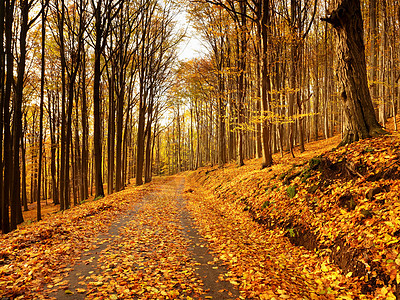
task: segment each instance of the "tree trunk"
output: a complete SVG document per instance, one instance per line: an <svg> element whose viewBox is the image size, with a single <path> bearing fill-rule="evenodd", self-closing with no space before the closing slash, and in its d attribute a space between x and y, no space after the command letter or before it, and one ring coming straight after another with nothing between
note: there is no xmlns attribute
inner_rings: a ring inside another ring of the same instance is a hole
<svg viewBox="0 0 400 300"><path fill-rule="evenodd" d="M269 78L267 53L268 37L268 28L270 20L269 15L269 0L261 0L261 22L258 27L258 31L260 32L260 39L261 43L260 47L261 59L261 105L262 113L261 111L262 123L262 168L268 167L272 165L272 159L270 137L270 123L267 119L268 105L268 94L270 82Z"/></svg>
<svg viewBox="0 0 400 300"><path fill-rule="evenodd" d="M363 38L363 22L359 0L337 0L333 5L330 15L322 20L332 24L337 34L337 51L338 61L337 72L339 84L340 94L344 106L344 110L347 122L343 139L341 145L347 144L357 140L380 135L386 133L376 119L375 113L368 87L365 57L365 48Z"/></svg>
<svg viewBox="0 0 400 300"><path fill-rule="evenodd" d="M320 81L319 74L319 66L318 55L316 55L315 60L314 70L315 74L314 76L315 90L313 105L313 114L314 112L313 119L313 133L315 141L319 140L318 139L318 133L319 129L318 125L319 111L320 100L319 102L320 96L320 92L319 79ZM316 42L315 49L318 49L319 45L318 34L318 29L316 32L315 40Z"/></svg>
<svg viewBox="0 0 400 300"><path fill-rule="evenodd" d="M114 188L114 176L115 146L115 102L114 98L115 84L115 67L111 65L111 74L108 74L108 68L107 70L109 86L109 106L108 115L109 113L108 122L108 144L107 142L108 154L107 183L107 193L112 195Z"/></svg>
<svg viewBox="0 0 400 300"><path fill-rule="evenodd" d="M61 120L60 145L61 143L60 156L59 181L60 194L59 192L60 206L60 210L62 211L66 209L65 200L65 190L66 186L65 179L65 167L66 158L65 160L66 152L66 122L65 118L66 96L66 75L65 77L66 69L65 55L64 32L65 10L64 0L61 0L61 17L58 21L60 45L61 74L61 86L62 90L61 92L62 96L61 107Z"/></svg>
<svg viewBox="0 0 400 300"><path fill-rule="evenodd" d="M88 178L88 164L89 160L88 145L88 132L87 109L86 86L86 67L85 50L82 46L82 71L81 75L82 97L82 111L81 109L82 117L81 115L82 121L82 176L81 180L82 188L82 201L88 198L88 191L89 187Z"/></svg>
<svg viewBox="0 0 400 300"><path fill-rule="evenodd" d="M117 114L116 142L116 191L122 190L124 186L122 179L122 162L123 164L122 158L123 154L122 153L123 129L123 112L125 93L125 84L124 71L119 69L120 75L119 80L119 84L120 88L117 95ZM122 62L119 68L123 69Z"/></svg>
<svg viewBox="0 0 400 300"><path fill-rule="evenodd" d="M261 159L262 155L262 132L260 119L261 105L261 70L260 65L261 67L260 58L260 49L257 49L256 58L256 72L257 76L256 83L256 111L257 115L256 128L256 157Z"/></svg>
<svg viewBox="0 0 400 300"><path fill-rule="evenodd" d="M145 108L143 104L142 105L143 100L141 99L140 98L139 111L138 123L137 142L137 149L136 170L136 185L142 185L143 183L143 173L144 157L145 135Z"/></svg>
<svg viewBox="0 0 400 300"><path fill-rule="evenodd" d="M97 8L95 10L96 43L95 48L94 71L93 93L94 117L94 142L93 140L94 148L94 170L95 192L95 198L100 197L104 197L104 193L102 175L102 154L101 131L101 124L100 113L101 105L100 90L101 68L101 59L102 47L101 43L103 34L102 28L100 11L101 9L99 0Z"/></svg>
<svg viewBox="0 0 400 300"><path fill-rule="evenodd" d="M28 211L29 210L28 208L26 186L26 180L27 176L26 171L26 149L24 141L24 137L22 135L21 140L21 148L22 168L22 203L24 207L24 211Z"/></svg>
<svg viewBox="0 0 400 300"><path fill-rule="evenodd" d="M371 44L370 45L370 70L371 92L371 96L373 103L378 100L378 92L377 94L378 88L377 80L378 60L378 47L377 24L377 0L369 0L369 14L370 32L369 30Z"/></svg>
<svg viewBox="0 0 400 300"><path fill-rule="evenodd" d="M58 145L56 137L56 116L55 101L55 97L51 95L49 95L49 90L48 93L49 97L51 97L51 101L49 98L49 122L51 145L51 160L50 164L52 183L52 192L53 204L59 204L58 188L57 179L57 172L56 163L57 165L56 159L57 161L56 151L58 147ZM53 102L53 107L51 107L51 102Z"/></svg>
<svg viewBox="0 0 400 300"><path fill-rule="evenodd" d="M239 71L238 84L238 127L237 154L237 166L244 166L244 158L243 147L244 141L243 142L244 109L244 103L246 96L245 76L246 62L247 41L246 10L246 5L243 1L240 6L241 19L240 30L240 46L238 50L238 62L239 66L238 71Z"/></svg>
<svg viewBox="0 0 400 300"><path fill-rule="evenodd" d="M7 68L6 73L6 82L3 102L4 126L4 179L3 186L4 186L2 198L2 232L7 234L10 230L9 207L10 194L12 183L11 175L12 173L12 161L11 138L10 113L10 106L11 92L13 80L13 74L14 70L13 66L12 43L12 28L15 0L6 0L6 12L5 35L5 40L6 64Z"/></svg>
<svg viewBox="0 0 400 300"><path fill-rule="evenodd" d="M17 80L15 88L14 107L13 130L13 153L14 157L13 162L13 172L12 174L13 186L11 194L11 230L16 229L18 224L22 223L23 219L21 207L20 186L20 139L22 135L22 113L23 91L25 75L26 59L26 42L29 26L28 22L29 6L30 6L27 0L21 2L21 18L20 42L19 46L20 52L20 57L17 72Z"/></svg>
<svg viewBox="0 0 400 300"><path fill-rule="evenodd" d="M4 38L5 12L5 1L0 1L0 45L2 45L0 48L0 82L5 83L5 67L6 67L5 63ZM0 86L0 162L4 161L3 160L3 146L2 148L3 142L3 110L4 96L5 88L3 83ZM4 187L3 182L3 163L0 166L0 225L1 227L3 212L2 214L3 206L3 191Z"/></svg>
<svg viewBox="0 0 400 300"><path fill-rule="evenodd" d="M45 24L46 18L45 5L44 0L42 0L42 21L41 52L41 79L40 98L40 102L39 125L39 155L38 178L37 201L37 221L41 220L41 202L40 204L41 197L40 192L41 194L41 181L42 169L43 147L43 122L44 100L44 94L45 72Z"/></svg>
<svg viewBox="0 0 400 300"><path fill-rule="evenodd" d="M145 131L146 144L145 147L145 164L144 168L145 174L145 183L147 183L151 181L151 153L152 127L153 112L154 106L154 99L151 99L149 104L148 106L147 117L147 121Z"/></svg>

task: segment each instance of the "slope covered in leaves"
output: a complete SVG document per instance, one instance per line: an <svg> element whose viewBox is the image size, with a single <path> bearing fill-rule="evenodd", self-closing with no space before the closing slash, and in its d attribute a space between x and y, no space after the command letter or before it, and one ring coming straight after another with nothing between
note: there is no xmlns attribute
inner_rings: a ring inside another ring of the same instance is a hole
<svg viewBox="0 0 400 300"><path fill-rule="evenodd" d="M203 168L188 175L195 187L199 185L213 192L214 203L233 204L236 209L251 215L254 220L262 225L263 229L258 235L268 235L267 239L275 244L276 257L285 256L286 241L290 240L295 245L301 245L317 255L323 262L315 263L313 259L299 256L295 258L298 264L311 271L316 276L319 270L323 273L333 267L332 262L341 268L341 276L346 276L348 283L357 283L348 290L348 295L387 299L393 298L399 295L400 271L400 210L400 140L397 134L378 138L369 139L322 153L325 149L316 143L307 147L318 151L309 151L299 158L292 159L287 156L281 158L275 157L275 163L273 167L261 170L256 160L247 162L246 166L240 168L230 165L223 168ZM346 283L336 279L324 282L325 289L319 292L337 297ZM246 289L246 279L242 278L241 287ZM310 293L318 293L318 290L310 289Z"/></svg>

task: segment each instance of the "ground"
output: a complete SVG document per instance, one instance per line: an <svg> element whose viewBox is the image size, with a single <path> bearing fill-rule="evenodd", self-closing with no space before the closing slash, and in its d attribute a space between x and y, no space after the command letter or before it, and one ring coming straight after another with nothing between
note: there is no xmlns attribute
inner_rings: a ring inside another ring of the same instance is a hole
<svg viewBox="0 0 400 300"><path fill-rule="evenodd" d="M258 160L246 161L245 166L238 168L233 164L221 168L210 166L176 176L155 179L152 183L139 187L131 186L122 191L95 201L89 201L62 213L52 211L51 205L46 208L44 220L37 222L29 220L15 231L0 237L0 294L6 299L104 299L394 299L400 277L398 270L400 263L398 234L400 227L398 194L399 190L398 169L400 143L397 134L368 140L329 151L341 141L339 137L308 144L306 153L296 153L295 160L288 154L274 156L274 166L262 170Z"/></svg>

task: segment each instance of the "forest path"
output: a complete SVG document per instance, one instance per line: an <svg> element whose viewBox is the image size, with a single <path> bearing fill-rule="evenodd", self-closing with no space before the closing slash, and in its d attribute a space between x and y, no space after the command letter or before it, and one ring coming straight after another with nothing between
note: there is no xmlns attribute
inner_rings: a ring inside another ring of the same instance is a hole
<svg viewBox="0 0 400 300"><path fill-rule="evenodd" d="M82 255L80 264L75 265L64 281L68 281L67 287L51 294L55 299L91 299L95 298L120 299L236 299L240 294L231 283L223 280L224 276L228 271L209 251L206 243L193 225L193 221L187 208L187 204L182 195L185 181L185 177L172 177L146 195L116 222L112 225L107 233L99 235L96 249L88 251Z"/></svg>

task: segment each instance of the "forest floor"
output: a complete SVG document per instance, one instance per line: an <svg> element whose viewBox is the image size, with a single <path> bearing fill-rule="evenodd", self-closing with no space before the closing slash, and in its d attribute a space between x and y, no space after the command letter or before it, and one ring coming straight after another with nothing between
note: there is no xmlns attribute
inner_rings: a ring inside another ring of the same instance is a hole
<svg viewBox="0 0 400 300"><path fill-rule="evenodd" d="M151 183L138 187L132 186L96 201L89 201L62 213L53 211L52 204L44 209L44 220L33 223L34 213L28 212L25 216L28 221L15 231L0 237L0 295L5 299L194 299L394 299L399 294L400 266L400 139L398 133L366 140L348 146L331 149L339 143L339 137L307 144L305 153L294 152L297 157L274 155L274 166L261 170L259 160L249 160L241 168L229 163L222 168L209 166L177 176L157 178Z"/></svg>
<svg viewBox="0 0 400 300"><path fill-rule="evenodd" d="M305 153L295 153L295 159L288 153L274 155L274 166L261 170L259 160L248 161L241 168L231 164L222 167L206 167L186 173L190 187L190 196L197 200L199 207L205 205L204 199L209 199L208 207L214 207L215 214L243 214L237 219L247 223L246 215L251 218L248 238L243 238L243 247L236 248L236 243L231 241L230 228L235 227L244 228L222 217L219 224L213 226L207 225L208 221L201 218L201 211L196 218L209 240L211 249L223 256L228 268L237 274L241 274L237 280L241 293L246 299L259 298L271 299L287 295L291 299L400 299L400 134L389 129L392 133L382 137L363 140L344 147L335 148L339 143L339 137L307 144ZM252 248L254 240L260 240L258 247Z"/></svg>

